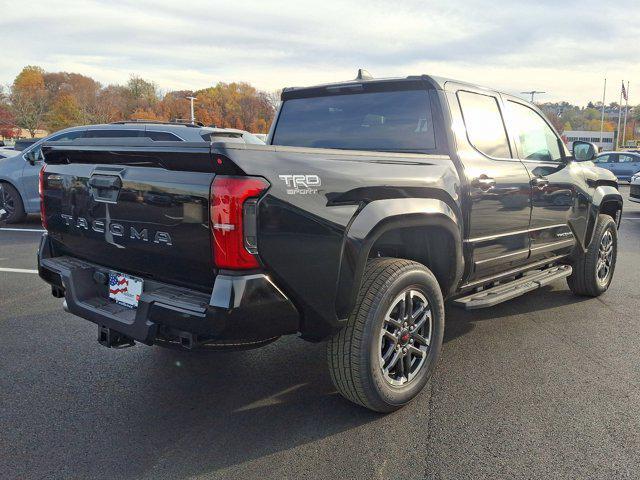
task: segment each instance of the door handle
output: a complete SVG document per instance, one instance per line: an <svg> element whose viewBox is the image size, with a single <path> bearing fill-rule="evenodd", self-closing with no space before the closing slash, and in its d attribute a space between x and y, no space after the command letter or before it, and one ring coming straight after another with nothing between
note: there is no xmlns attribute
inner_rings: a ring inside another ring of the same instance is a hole
<svg viewBox="0 0 640 480"><path fill-rule="evenodd" d="M483 174L478 177L472 180L471 185L476 188L478 188L485 191L495 187L496 183L495 179L491 178Z"/></svg>
<svg viewBox="0 0 640 480"><path fill-rule="evenodd" d="M535 177L530 182L531 186L541 189L548 185L549 184L549 180L543 177Z"/></svg>

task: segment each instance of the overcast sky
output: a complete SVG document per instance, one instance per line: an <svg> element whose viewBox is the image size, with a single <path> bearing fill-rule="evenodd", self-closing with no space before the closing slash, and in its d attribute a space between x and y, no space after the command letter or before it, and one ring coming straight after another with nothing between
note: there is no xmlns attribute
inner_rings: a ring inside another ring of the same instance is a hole
<svg viewBox="0 0 640 480"><path fill-rule="evenodd" d="M640 0L597 1L549 0L521 2L507 0L385 1L320 0L291 2L262 0L193 1L189 0L81 1L0 0L0 84L9 85L22 67L28 64L40 65L47 71L71 71L89 75L103 83L125 83L132 73L154 81L164 90L204 88L219 81L246 81L263 90L352 79L358 67L365 67L376 77L434 74L488 85L514 93L534 89L549 92L539 97L540 101L562 99L581 104L601 98L603 78L608 76L607 102L618 101L620 79L631 80L631 102L640 104Z"/></svg>

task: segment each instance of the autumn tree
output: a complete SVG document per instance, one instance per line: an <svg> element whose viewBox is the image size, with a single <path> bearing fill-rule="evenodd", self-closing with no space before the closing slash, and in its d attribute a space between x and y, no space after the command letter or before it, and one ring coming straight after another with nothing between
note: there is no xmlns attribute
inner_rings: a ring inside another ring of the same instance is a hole
<svg viewBox="0 0 640 480"><path fill-rule="evenodd" d="M247 83L242 82L229 84L220 82L216 86L201 90L194 93L197 98L196 105L196 119L206 124L222 127L243 129L255 132L266 132L274 116L274 109L266 96Z"/></svg>
<svg viewBox="0 0 640 480"><path fill-rule="evenodd" d="M55 131L73 126L79 125L85 123L85 114L80 107L76 98L72 93L65 93L64 94L58 95L54 102L47 119L47 125L51 131Z"/></svg>
<svg viewBox="0 0 640 480"><path fill-rule="evenodd" d="M129 114L129 119L134 120L140 120L161 121L165 121L166 119L162 117L159 113L152 109L144 108L140 107L135 110L130 116Z"/></svg>
<svg viewBox="0 0 640 480"><path fill-rule="evenodd" d="M29 131L31 137L34 137L37 130L43 128L47 113L48 103L48 97L44 80L44 70L36 66L26 66L18 75L12 84L10 97L11 107L17 125Z"/></svg>
<svg viewBox="0 0 640 480"><path fill-rule="evenodd" d="M190 119L190 101L186 98L194 95L192 91L174 91L166 93L160 102L157 109L160 116L165 120L172 121L180 119Z"/></svg>
<svg viewBox="0 0 640 480"><path fill-rule="evenodd" d="M15 120L8 105L1 101L0 106L0 135L3 139L8 138L12 138L16 136L16 127Z"/></svg>
<svg viewBox="0 0 640 480"><path fill-rule="evenodd" d="M81 123L94 123L98 114L98 97L102 87L100 83L89 77L77 73L57 72L46 72L44 76L45 87L48 93L50 105L54 105L59 96L72 96L81 114Z"/></svg>
<svg viewBox="0 0 640 480"><path fill-rule="evenodd" d="M97 95L95 108L93 114L93 123L108 123L116 121L127 120L129 113L129 93L126 87L118 85L109 85L101 90Z"/></svg>
<svg viewBox="0 0 640 480"><path fill-rule="evenodd" d="M128 98L128 115L139 109L152 109L156 107L159 101L159 94L157 85L154 82L148 81L137 76L131 76L125 87L124 91Z"/></svg>

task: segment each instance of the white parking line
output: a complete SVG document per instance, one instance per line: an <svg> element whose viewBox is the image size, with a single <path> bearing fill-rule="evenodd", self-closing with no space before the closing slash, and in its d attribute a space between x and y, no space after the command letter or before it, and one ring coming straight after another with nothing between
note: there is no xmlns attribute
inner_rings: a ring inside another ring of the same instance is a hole
<svg viewBox="0 0 640 480"><path fill-rule="evenodd" d="M6 268L0 267L0 272L17 273L22 273L37 274L39 270L24 269L10 268Z"/></svg>
<svg viewBox="0 0 640 480"><path fill-rule="evenodd" d="M1 229L0 227L0 231L15 231L34 232L38 232L43 233L46 231L43 229L37 229L17 228L8 228L2 227Z"/></svg>

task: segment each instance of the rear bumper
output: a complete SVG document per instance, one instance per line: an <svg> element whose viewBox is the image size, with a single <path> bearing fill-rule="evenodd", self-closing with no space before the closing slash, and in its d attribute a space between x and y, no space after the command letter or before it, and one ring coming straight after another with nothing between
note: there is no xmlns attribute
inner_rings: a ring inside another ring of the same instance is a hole
<svg viewBox="0 0 640 480"><path fill-rule="evenodd" d="M134 309L119 305L108 298L108 278L109 268L68 256L53 257L49 239L45 233L40 244L38 263L40 277L52 285L55 296L64 296L67 310L104 328L112 330L132 339L149 345L168 340L190 339L182 344L191 347L204 343L210 343L246 346L286 334L296 333L299 328L299 315L297 309L278 287L263 273L240 275L230 272L217 274L211 295L186 288L169 285L144 278L144 290L140 298L138 308Z"/></svg>

